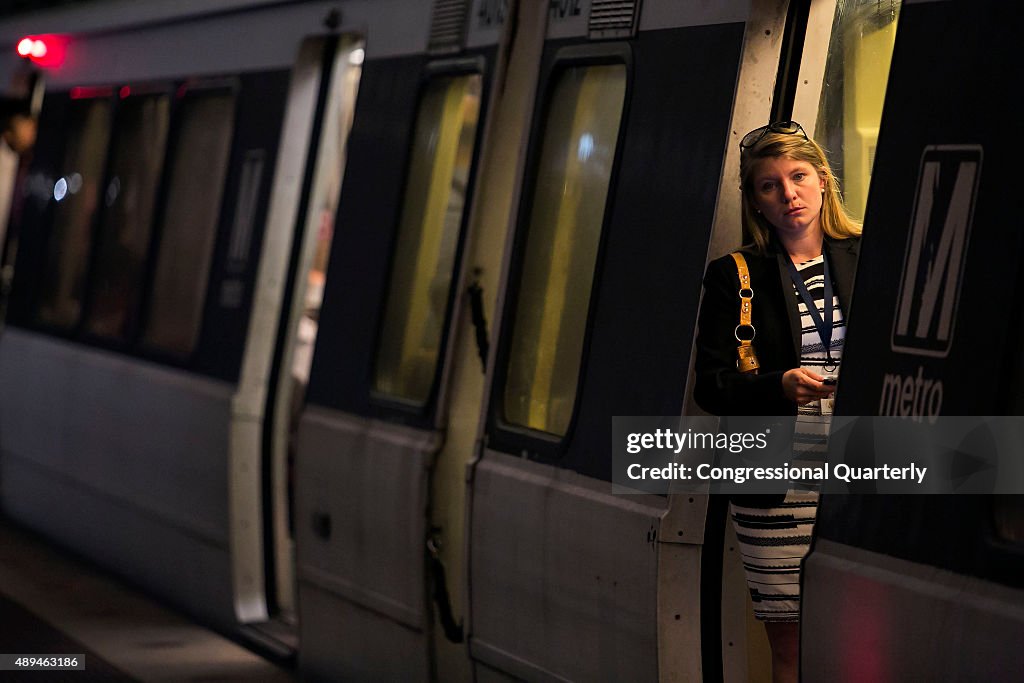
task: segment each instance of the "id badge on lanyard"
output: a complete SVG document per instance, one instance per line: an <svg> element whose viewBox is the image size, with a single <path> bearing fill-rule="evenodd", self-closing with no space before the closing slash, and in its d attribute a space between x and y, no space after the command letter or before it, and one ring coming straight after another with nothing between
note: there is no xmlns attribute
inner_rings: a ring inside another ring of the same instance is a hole
<svg viewBox="0 0 1024 683"><path fill-rule="evenodd" d="M835 399L832 397L820 399L820 409L821 415L825 416L827 415L829 416L833 414L834 410L834 405Z"/></svg>
<svg viewBox="0 0 1024 683"><path fill-rule="evenodd" d="M837 366L831 355L831 347L833 316L833 292L827 256L823 255L823 299L824 317L819 313L812 297L803 279L790 259L786 257L786 263L794 286L802 300L813 322L826 353L826 363L824 369L828 372L834 372ZM834 397L819 399L820 415L832 415L834 410Z"/></svg>

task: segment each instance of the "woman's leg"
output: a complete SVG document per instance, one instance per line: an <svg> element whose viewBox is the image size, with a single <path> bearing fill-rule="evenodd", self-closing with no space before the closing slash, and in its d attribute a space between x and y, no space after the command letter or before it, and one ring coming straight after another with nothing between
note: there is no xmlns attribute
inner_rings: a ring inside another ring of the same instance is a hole
<svg viewBox="0 0 1024 683"><path fill-rule="evenodd" d="M773 683L797 683L799 667L799 622L772 622L768 621L765 625L772 654L772 677Z"/></svg>
<svg viewBox="0 0 1024 683"><path fill-rule="evenodd" d="M756 616L765 623L772 654L773 681L777 682L796 683L799 669L799 578L800 562L808 550L816 514L818 497L816 493L790 491L781 504L770 508L748 507L737 501L732 502L732 517Z"/></svg>

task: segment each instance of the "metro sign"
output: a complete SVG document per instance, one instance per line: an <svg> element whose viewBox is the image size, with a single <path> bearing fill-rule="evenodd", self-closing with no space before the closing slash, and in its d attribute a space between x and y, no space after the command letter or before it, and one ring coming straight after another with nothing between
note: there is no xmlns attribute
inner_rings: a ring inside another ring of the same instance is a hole
<svg viewBox="0 0 1024 683"><path fill-rule="evenodd" d="M977 145L943 145L926 147L922 155L916 200L907 244L899 298L891 336L891 350L910 354L943 358L948 355L952 342L982 161L982 147Z"/></svg>

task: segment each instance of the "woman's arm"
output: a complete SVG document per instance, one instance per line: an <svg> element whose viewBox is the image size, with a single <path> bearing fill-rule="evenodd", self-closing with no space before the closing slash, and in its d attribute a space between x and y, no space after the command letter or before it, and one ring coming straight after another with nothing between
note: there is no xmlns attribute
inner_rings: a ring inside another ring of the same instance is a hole
<svg viewBox="0 0 1024 683"><path fill-rule="evenodd" d="M783 371L762 371L757 374L737 372L736 365L738 343L735 337L735 329L739 318L738 278L734 261L728 256L710 263L704 279L704 292L699 317L697 343L695 399L704 410L716 415L786 415L794 412L796 405L785 397L782 383ZM758 350L758 338L754 339L754 347Z"/></svg>

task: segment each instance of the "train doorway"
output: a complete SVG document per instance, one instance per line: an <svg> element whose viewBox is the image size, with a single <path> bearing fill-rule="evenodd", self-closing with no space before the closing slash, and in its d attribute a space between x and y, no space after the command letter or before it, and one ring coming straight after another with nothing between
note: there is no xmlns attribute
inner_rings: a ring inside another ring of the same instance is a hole
<svg viewBox="0 0 1024 683"><path fill-rule="evenodd" d="M263 260L256 293L257 299L236 407L247 405L256 409L233 429L232 457L232 521L236 614L251 636L272 648L291 654L297 646L293 485L295 430L311 366L336 211L345 165L345 148L353 114L363 58L363 40L355 36L331 36L306 39L292 75L283 132L283 154L278 163Z"/></svg>
<svg viewBox="0 0 1024 683"><path fill-rule="evenodd" d="M281 361L276 370L277 391L271 392L268 408L270 435L263 448L269 447L271 486L266 501L271 522L274 549L267 562L273 564L275 601L282 617L293 623L295 615L293 491L293 477L296 431L311 367L330 249L345 163L345 145L351 125L363 58L362 41L350 38L340 41L333 53L333 63L323 76L329 83L320 120L320 136L304 219L300 213L289 271L290 296L286 296L282 317Z"/></svg>

